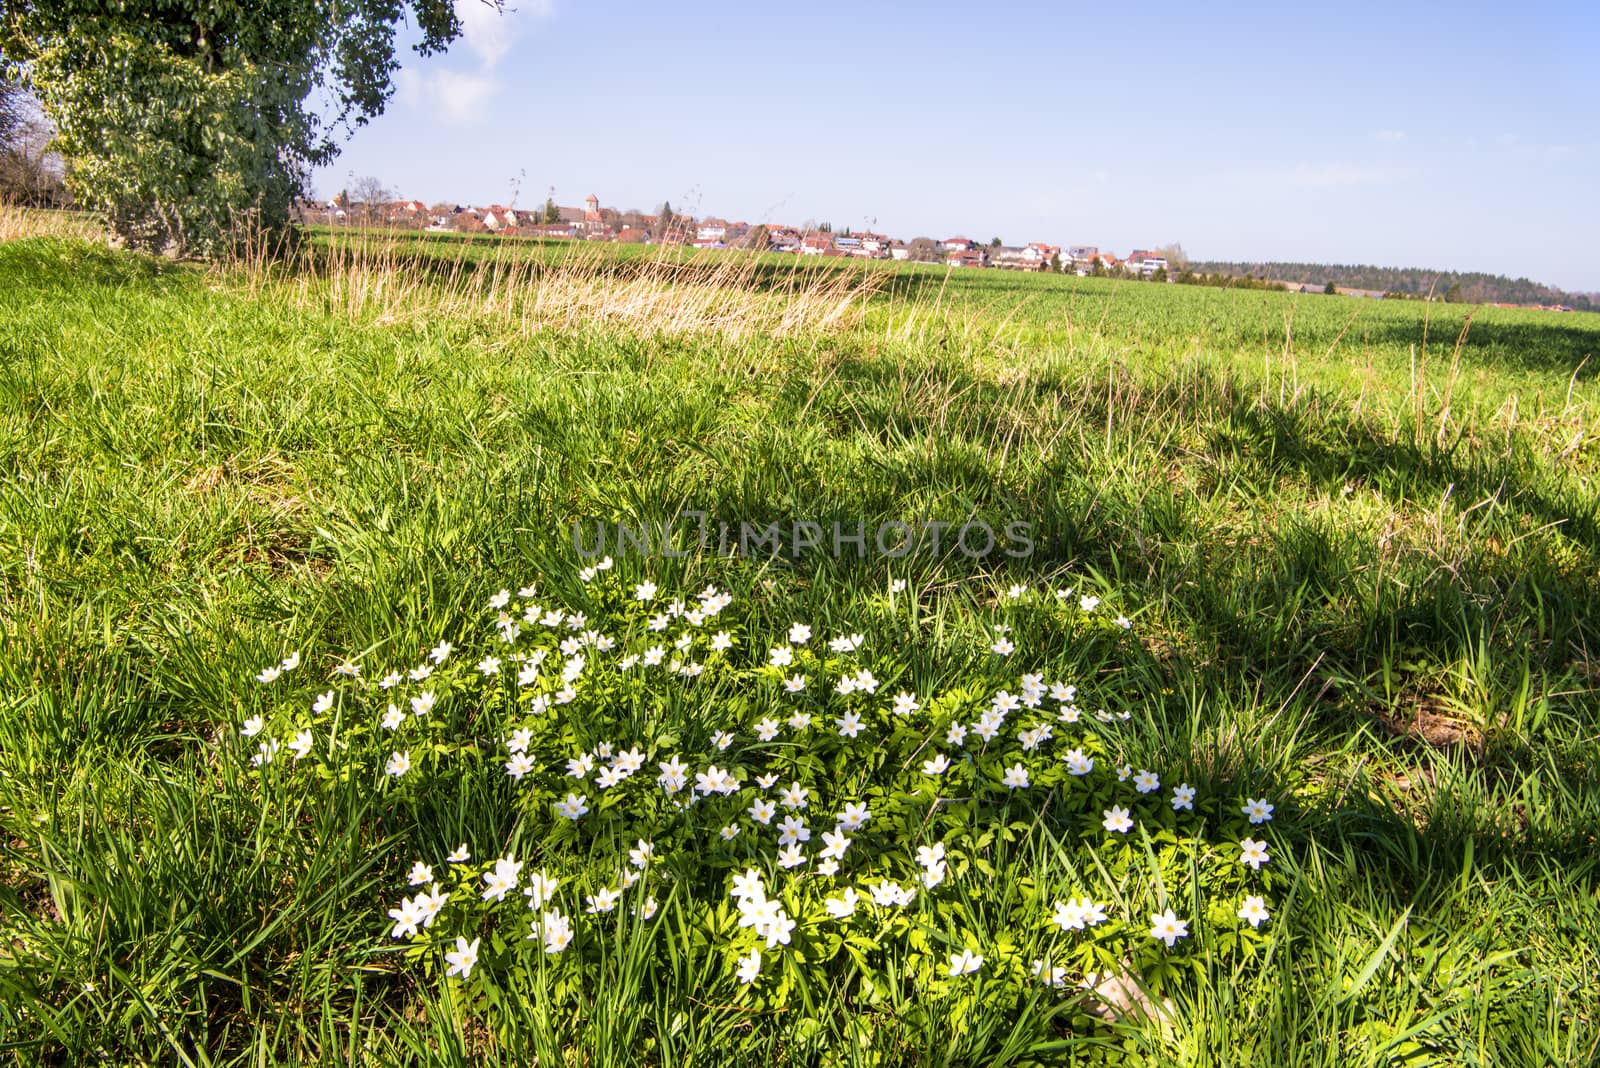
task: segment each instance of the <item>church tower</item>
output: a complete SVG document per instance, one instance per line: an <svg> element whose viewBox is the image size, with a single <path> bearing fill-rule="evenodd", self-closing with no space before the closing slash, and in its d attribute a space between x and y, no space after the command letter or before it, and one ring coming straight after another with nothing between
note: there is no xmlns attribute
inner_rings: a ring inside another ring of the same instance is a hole
<svg viewBox="0 0 1600 1068"><path fill-rule="evenodd" d="M586 207L584 219L587 222L601 222L599 201L596 195L592 193L586 197L584 202Z"/></svg>

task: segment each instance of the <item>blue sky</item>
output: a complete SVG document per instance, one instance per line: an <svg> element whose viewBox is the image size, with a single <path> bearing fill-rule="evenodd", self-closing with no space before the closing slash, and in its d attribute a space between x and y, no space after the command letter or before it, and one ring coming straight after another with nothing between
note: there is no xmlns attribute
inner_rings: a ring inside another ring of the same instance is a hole
<svg viewBox="0 0 1600 1068"><path fill-rule="evenodd" d="M475 0L457 0L468 31L443 57L407 54L389 110L350 139L337 163L314 176L317 192L331 196L354 175L376 175L407 198L540 204L553 185L558 203L576 204L593 191L607 207L651 209L668 199L676 209L746 220L867 226L897 235L1097 244L1118 254L1179 240L1193 258L1358 262L1500 272L1579 290L1600 290L1600 4L1269 4L949 3L666 4L601 0L509 0L516 10L497 16Z"/></svg>

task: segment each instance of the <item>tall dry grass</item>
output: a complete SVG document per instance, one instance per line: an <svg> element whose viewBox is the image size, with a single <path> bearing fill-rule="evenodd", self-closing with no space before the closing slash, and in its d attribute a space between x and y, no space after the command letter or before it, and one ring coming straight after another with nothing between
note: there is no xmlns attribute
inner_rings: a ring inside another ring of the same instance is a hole
<svg viewBox="0 0 1600 1068"><path fill-rule="evenodd" d="M869 298L881 288L885 274L856 263L813 264L730 250L702 251L655 247L636 257L621 256L611 245L580 242L554 245L509 240L439 242L412 231L340 230L308 239L290 255L261 241L243 243L238 254L221 268L231 283L261 297L370 324L421 324L440 321L490 323L498 334L525 338L541 331L613 325L643 335L710 335L733 341L754 336L787 337L846 328L859 322Z"/></svg>
<svg viewBox="0 0 1600 1068"><path fill-rule="evenodd" d="M0 242L36 237L47 237L98 240L106 236L103 228L87 213L29 207L10 203L0 197Z"/></svg>

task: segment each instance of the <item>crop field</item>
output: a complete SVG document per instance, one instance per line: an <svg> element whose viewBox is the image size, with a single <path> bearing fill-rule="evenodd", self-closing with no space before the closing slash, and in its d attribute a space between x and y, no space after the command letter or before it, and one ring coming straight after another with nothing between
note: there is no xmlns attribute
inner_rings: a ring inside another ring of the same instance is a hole
<svg viewBox="0 0 1600 1068"><path fill-rule="evenodd" d="M211 269L135 256L16 215L0 217L0 909L0 1062L18 1064L1570 1065L1600 1060L1600 316L970 271L317 233L290 259L254 256Z"/></svg>

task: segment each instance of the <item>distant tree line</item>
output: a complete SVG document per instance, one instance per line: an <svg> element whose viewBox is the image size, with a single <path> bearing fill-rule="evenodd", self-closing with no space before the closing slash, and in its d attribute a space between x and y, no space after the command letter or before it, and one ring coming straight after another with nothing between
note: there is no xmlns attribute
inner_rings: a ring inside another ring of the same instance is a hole
<svg viewBox="0 0 1600 1068"><path fill-rule="evenodd" d="M1328 287L1380 291L1399 297L1426 298L1430 293L1437 299L1468 303L1559 304L1587 310L1600 310L1594 295L1569 293L1530 280L1476 272L1459 272L1409 268L1394 268L1365 265L1336 265L1295 262L1250 262L1209 261L1191 263L1190 268L1196 273Z"/></svg>
<svg viewBox="0 0 1600 1068"><path fill-rule="evenodd" d="M1285 283L1251 275L1234 275L1223 272L1208 272L1185 269L1173 277L1177 284L1207 286L1220 288L1281 291L1287 288Z"/></svg>

